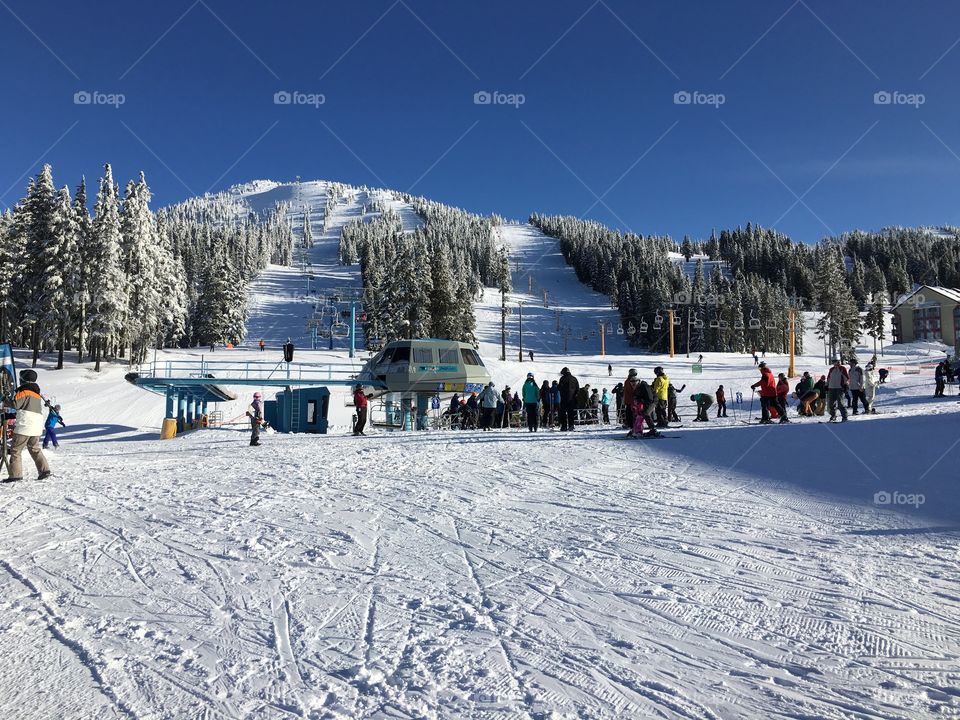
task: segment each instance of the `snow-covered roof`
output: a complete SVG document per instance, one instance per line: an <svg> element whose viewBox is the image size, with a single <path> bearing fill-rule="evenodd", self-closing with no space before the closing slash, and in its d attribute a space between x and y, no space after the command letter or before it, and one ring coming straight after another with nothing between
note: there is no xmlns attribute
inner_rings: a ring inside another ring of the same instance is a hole
<svg viewBox="0 0 960 720"><path fill-rule="evenodd" d="M903 296L890 310L894 310L907 302L923 290L927 290L935 292L960 304L960 289L950 288L939 286L922 285L915 288L910 292Z"/></svg>

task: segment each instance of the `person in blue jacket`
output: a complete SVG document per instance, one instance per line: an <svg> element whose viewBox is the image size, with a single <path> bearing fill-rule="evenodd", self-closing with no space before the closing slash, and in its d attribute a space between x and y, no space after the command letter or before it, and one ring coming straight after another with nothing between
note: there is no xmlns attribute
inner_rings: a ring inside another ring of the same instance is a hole
<svg viewBox="0 0 960 720"><path fill-rule="evenodd" d="M551 394L550 421L549 423L550 427L555 427L557 423L557 419L560 408L561 400L561 394L558 381L553 379L550 390Z"/></svg>
<svg viewBox="0 0 960 720"><path fill-rule="evenodd" d="M54 448L59 448L59 443L56 434L57 423L65 428L65 424L60 413L61 405L49 406L48 404L49 412L45 422L45 433L42 445L43 449L47 449L49 443L52 443Z"/></svg>

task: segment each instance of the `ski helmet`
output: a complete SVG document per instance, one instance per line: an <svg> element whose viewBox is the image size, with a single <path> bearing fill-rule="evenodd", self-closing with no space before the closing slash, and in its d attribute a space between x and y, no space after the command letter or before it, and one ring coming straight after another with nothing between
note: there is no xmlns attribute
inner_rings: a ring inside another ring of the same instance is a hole
<svg viewBox="0 0 960 720"><path fill-rule="evenodd" d="M38 376L35 370L31 369L25 369L20 372L20 379L24 382L34 382L37 380Z"/></svg>
<svg viewBox="0 0 960 720"><path fill-rule="evenodd" d="M655 374L659 375L663 373L663 369L662 366L656 366L654 369Z"/></svg>
<svg viewBox="0 0 960 720"><path fill-rule="evenodd" d="M530 373L527 373L527 379L532 379L534 378L534 374L532 372L528 372Z"/></svg>

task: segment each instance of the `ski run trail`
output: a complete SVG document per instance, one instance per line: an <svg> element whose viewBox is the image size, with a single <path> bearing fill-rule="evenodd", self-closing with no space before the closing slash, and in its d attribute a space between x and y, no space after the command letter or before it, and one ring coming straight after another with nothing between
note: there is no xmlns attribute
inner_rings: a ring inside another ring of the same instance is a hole
<svg viewBox="0 0 960 720"><path fill-rule="evenodd" d="M837 426L797 417L790 426L746 425L760 411L748 388L758 374L748 356L709 353L696 374L690 358L638 354L629 348L605 299L580 285L551 240L525 225L506 225L498 231L513 250L514 285L524 301L524 345L535 357L518 362L518 315L509 316L508 361L499 361L499 294L490 288L476 305L481 352L498 386L518 389L527 372L553 380L566 365L585 383L610 389L633 366L648 380L659 363L679 388L684 426L667 432L678 440L627 440L622 430L594 425L572 433L519 431L402 433L371 429L368 437L351 437L344 389L336 389L330 409L335 428L326 436L266 434L254 449L242 423L158 441L163 400L125 384L123 364L107 365L99 376L86 365L52 371L54 357L42 357L39 382L45 394L63 405L62 447L48 454L56 476L40 483L27 456L24 482L0 486L0 706L4 718L960 718L960 497L956 386L942 399L932 399L932 367L941 346L887 346L880 365L891 368L890 382L880 388L877 413ZM311 297L300 269L269 267L250 291L250 348L217 351L218 359L261 359L254 346L262 336L272 352L289 336L303 348ZM401 211L409 229L417 222L410 208L379 191L355 190L333 209L326 234L318 210L327 203L324 183L300 184L316 225L311 260L315 288L359 285L358 269L335 264L338 232L377 193ZM689 393L714 389L726 386L731 417L693 424ZM258 183L245 191L252 208L297 196L294 184ZM333 351L298 350L297 360L359 369L339 340ZM822 351L810 334L797 369L824 373ZM242 414L251 388L238 388L244 398L221 407L227 419ZM160 352L159 359L200 359L200 350ZM607 320L606 356L599 356L599 320ZM767 356L775 372L786 370L786 357Z"/></svg>

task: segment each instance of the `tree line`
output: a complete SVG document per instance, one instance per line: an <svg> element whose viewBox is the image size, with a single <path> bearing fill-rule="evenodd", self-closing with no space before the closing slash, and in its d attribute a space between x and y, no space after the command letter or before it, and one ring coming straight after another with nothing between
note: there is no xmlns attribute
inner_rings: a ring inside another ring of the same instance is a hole
<svg viewBox="0 0 960 720"><path fill-rule="evenodd" d="M127 183L122 196L107 163L90 213L85 180L81 180L72 196L67 185L57 190L49 164L28 183L26 196L0 218L0 340L32 348L34 366L41 351L58 351L58 369L63 366L65 351L76 350L78 363L91 358L98 372L103 359L129 357L132 362L143 362L149 347L179 347L241 341L245 333L247 283L269 262L289 263L292 252L292 233L281 208L260 218L226 194L195 198L155 213L150 209L151 193L143 174Z"/></svg>

